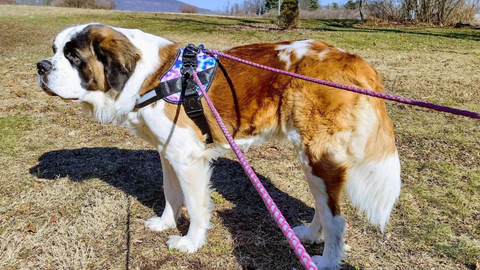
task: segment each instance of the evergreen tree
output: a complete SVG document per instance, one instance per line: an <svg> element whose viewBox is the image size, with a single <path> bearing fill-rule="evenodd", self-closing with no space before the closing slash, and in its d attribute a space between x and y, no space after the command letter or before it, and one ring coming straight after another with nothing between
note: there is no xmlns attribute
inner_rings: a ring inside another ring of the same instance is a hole
<svg viewBox="0 0 480 270"><path fill-rule="evenodd" d="M299 8L298 4L298 0L283 0L281 5L280 20L281 24L285 29L289 29L297 27L300 25Z"/></svg>
<svg viewBox="0 0 480 270"><path fill-rule="evenodd" d="M318 0L311 0L310 9L312 11L319 9L320 7Z"/></svg>
<svg viewBox="0 0 480 270"><path fill-rule="evenodd" d="M348 0L346 4L344 5L345 9L354 10L358 9L357 8L357 2L352 0Z"/></svg>
<svg viewBox="0 0 480 270"><path fill-rule="evenodd" d="M278 8L278 0L266 0L265 3L265 10L269 10Z"/></svg>

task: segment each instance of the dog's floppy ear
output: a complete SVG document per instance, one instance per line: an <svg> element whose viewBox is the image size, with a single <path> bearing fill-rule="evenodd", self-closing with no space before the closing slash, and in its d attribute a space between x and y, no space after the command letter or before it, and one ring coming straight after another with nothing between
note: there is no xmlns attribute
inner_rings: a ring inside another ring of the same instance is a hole
<svg viewBox="0 0 480 270"><path fill-rule="evenodd" d="M121 91L132 74L140 58L140 54L138 50L128 39L125 35L109 27L101 25L92 25L89 30L91 45L97 58L103 65L106 79L110 87L115 89Z"/></svg>

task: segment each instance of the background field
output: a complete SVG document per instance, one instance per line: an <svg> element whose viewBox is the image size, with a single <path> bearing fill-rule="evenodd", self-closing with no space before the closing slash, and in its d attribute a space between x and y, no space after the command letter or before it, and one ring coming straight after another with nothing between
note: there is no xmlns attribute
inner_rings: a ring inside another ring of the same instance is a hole
<svg viewBox="0 0 480 270"><path fill-rule="evenodd" d="M122 27L138 28L184 44L204 43L207 48L222 49L246 43L301 39L319 39L362 56L379 70L390 93L480 112L480 30L429 28L378 28L358 26L349 21L304 21L301 29L287 32L277 31L268 19L229 18L174 14L137 13L12 6L0 6L0 269L301 269L300 265L235 160L229 155L216 162L212 183L215 190L212 195L216 207L212 219L213 228L208 232L209 244L194 254L184 254L168 250L165 241L170 234L187 233L188 219L183 216L178 229L160 233L146 230L142 222L163 210L162 177L158 157L151 147L122 128L99 124L83 115L79 107L46 95L36 85L35 62L51 55L51 42L58 31L70 25L94 21ZM480 269L480 121L415 108L388 102L387 108L394 123L402 167L403 190L385 233L370 225L345 199L342 205L348 224L345 242L352 247L342 269ZM274 143L250 149L248 158L292 225L310 222L313 215L313 203L292 148L289 144ZM306 246L310 254L321 254L323 244Z"/></svg>

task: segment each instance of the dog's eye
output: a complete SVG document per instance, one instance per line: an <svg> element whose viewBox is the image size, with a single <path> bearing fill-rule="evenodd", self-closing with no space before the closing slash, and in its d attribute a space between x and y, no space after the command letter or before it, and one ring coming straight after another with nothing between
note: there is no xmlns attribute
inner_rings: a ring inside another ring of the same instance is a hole
<svg viewBox="0 0 480 270"><path fill-rule="evenodd" d="M71 51L69 51L65 53L65 57L74 65L77 66L81 65L82 62L81 59L76 55L77 54Z"/></svg>

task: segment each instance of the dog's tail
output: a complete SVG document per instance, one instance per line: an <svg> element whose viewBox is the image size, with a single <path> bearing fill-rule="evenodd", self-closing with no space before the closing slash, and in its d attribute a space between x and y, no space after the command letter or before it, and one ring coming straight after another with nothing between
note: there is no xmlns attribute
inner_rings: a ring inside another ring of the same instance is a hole
<svg viewBox="0 0 480 270"><path fill-rule="evenodd" d="M348 171L348 181L346 189L347 193L353 204L366 214L371 223L375 225L379 225L382 232L388 222L391 211L400 193L401 182L400 177L400 163L397 150L394 154L381 160L373 162L364 162Z"/></svg>

